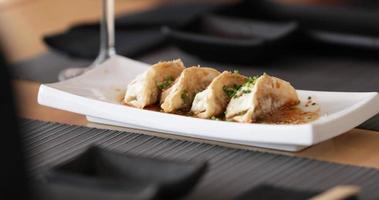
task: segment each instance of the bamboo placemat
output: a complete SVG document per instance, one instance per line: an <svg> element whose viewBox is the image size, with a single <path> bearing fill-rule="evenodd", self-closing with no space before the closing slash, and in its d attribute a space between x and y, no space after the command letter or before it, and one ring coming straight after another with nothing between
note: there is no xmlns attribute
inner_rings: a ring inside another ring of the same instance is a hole
<svg viewBox="0 0 379 200"><path fill-rule="evenodd" d="M35 176L52 166L79 154L85 150L89 145L98 145L107 149L139 155L172 159L187 160L207 160L210 166L208 171L192 193L188 195L185 199L230 199L255 186L262 184L270 184L276 186L304 190L322 191L341 184L349 184L360 185L363 189L359 199L379 199L379 171L374 169L324 162L308 159L255 151L242 150L207 144L180 140L166 139L142 134L84 127L30 120L22 120L23 137L26 145L27 158L30 162L29 170Z"/></svg>

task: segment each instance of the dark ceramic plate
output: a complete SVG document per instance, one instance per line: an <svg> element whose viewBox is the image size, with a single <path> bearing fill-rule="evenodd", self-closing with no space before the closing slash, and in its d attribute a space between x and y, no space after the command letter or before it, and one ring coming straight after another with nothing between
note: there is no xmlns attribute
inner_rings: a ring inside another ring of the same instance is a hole
<svg viewBox="0 0 379 200"><path fill-rule="evenodd" d="M275 200L279 199L284 200L304 200L309 199L318 194L317 192L311 191L304 191L285 188L273 186L271 185L260 185L258 186L253 188L242 194L236 198L234 199L237 200L252 200L250 199L259 200Z"/></svg>
<svg viewBox="0 0 379 200"><path fill-rule="evenodd" d="M202 162L185 162L164 160L125 154L111 151L96 147L91 147L83 153L76 157L51 169L44 177L45 183L51 189L57 193L68 195L75 194L71 197L80 196L84 196L90 198L102 196L105 199L170 199L182 196L189 192L196 184L206 170L206 163Z"/></svg>
<svg viewBox="0 0 379 200"><path fill-rule="evenodd" d="M157 189L154 185L126 182L117 182L110 180L106 180L104 179L100 180L96 178L80 178L76 176L66 175L55 175L54 177L50 177L43 181L35 181L31 186L33 194L36 197L33 199L44 200L119 200L147 200L156 199L157 195Z"/></svg>
<svg viewBox="0 0 379 200"><path fill-rule="evenodd" d="M286 22L263 21L214 15L206 15L198 18L185 27L180 29L176 29L165 26L162 30L166 37L175 45L188 53L196 55L204 59L210 60L231 62L236 63L242 63L260 60L268 58L272 58L284 51L283 47L287 46L293 39L297 32L297 23L292 21Z"/></svg>
<svg viewBox="0 0 379 200"><path fill-rule="evenodd" d="M321 51L342 51L345 55L349 56L348 52L355 53L376 57L379 47L379 27L375 24L379 24L379 14L377 11L378 7L374 5L374 2L370 3L373 7L366 7L358 4L354 5L347 2L345 6L341 5L337 6L303 6L277 3L280 1L268 0L259 1L255 0L246 0L241 4L245 8L238 7L236 10L249 15L250 18L263 18L275 20L282 20L297 21L303 33L303 38L297 38L304 41L300 43L304 45L302 49L307 51L317 49ZM254 15L250 13L259 13Z"/></svg>

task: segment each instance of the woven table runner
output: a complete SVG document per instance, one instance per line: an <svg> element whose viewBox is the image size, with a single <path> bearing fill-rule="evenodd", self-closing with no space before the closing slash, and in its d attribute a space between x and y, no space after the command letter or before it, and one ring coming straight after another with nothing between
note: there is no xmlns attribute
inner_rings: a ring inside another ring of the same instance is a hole
<svg viewBox="0 0 379 200"><path fill-rule="evenodd" d="M206 160L209 164L209 169L196 188L184 199L231 199L256 186L263 184L269 184L275 186L301 190L322 191L341 184L352 184L363 187L359 199L379 199L379 170L368 168L344 165L301 158L254 151L235 149L214 145L186 141L161 138L142 134L61 124L28 120L22 120L23 137L25 142L27 158L30 163L29 170L33 176L39 176L41 172L61 162L71 158L81 153L90 145L97 145L107 149L139 155L187 161L194 160Z"/></svg>

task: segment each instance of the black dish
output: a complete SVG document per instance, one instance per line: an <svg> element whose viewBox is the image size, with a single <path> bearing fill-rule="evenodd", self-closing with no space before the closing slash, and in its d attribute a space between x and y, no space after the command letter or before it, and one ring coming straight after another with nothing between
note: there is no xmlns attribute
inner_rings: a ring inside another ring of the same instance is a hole
<svg viewBox="0 0 379 200"><path fill-rule="evenodd" d="M251 189L235 198L235 200L252 200L250 199L259 200L275 200L279 199L284 200L304 200L309 199L313 197L318 194L318 192L310 191L295 190L293 189L285 188L269 185L260 185Z"/></svg>
<svg viewBox="0 0 379 200"><path fill-rule="evenodd" d="M156 199L157 194L157 190L155 185L136 183L129 183L115 182L111 180L99 180L95 178L84 178L68 175L56 175L53 177L49 177L44 181L36 181L31 184L34 199L43 200L105 200L103 199L112 200L149 200Z"/></svg>
<svg viewBox="0 0 379 200"><path fill-rule="evenodd" d="M266 64L281 57L300 54L353 57L376 58L379 48L378 42L379 28L373 25L377 22L379 14L374 10L366 10L320 6L293 6L282 4L269 0L245 0L239 3L221 6L179 28L165 27L161 30L170 42L184 51L206 60L218 61L223 63L244 64Z"/></svg>
<svg viewBox="0 0 379 200"><path fill-rule="evenodd" d="M162 31L169 40L178 47L187 52L198 56L204 59L224 62L245 63L255 62L269 58L271 59L281 54L281 52L286 51L285 47L291 43L297 32L297 23L293 21L285 21L279 22L255 20L215 15L205 15L198 18L182 29L176 29L165 26Z"/></svg>
<svg viewBox="0 0 379 200"><path fill-rule="evenodd" d="M350 35L373 36L379 36L379 28L377 25L379 22L379 18L378 7L362 7L350 5L329 5L330 6L322 5L305 5L284 3L280 3L280 1L274 0L243 0L242 4L245 8L246 12L239 7L236 9L245 13L249 13L249 17L257 17L251 13L260 13L257 15L261 16L265 15L264 18L270 17L270 18L278 20L294 20L298 21L302 29L311 30L315 30L327 32L332 32ZM350 1L346 1L347 4Z"/></svg>
<svg viewBox="0 0 379 200"><path fill-rule="evenodd" d="M297 52L302 51L306 51L313 54L317 51L327 55L334 55L355 56L376 57L379 49L379 27L375 24L379 24L379 18L378 7L363 7L346 4L337 6L294 5L282 3L272 0L244 0L240 5L233 8L234 12L240 12L248 18L270 19L274 21L280 20L297 21L299 26L302 31L302 36L297 39L299 43L295 44ZM237 14L235 13L227 13L231 11L226 9L220 14Z"/></svg>
<svg viewBox="0 0 379 200"><path fill-rule="evenodd" d="M76 193L76 195L89 197L88 195L96 197L101 196L105 199L120 199L122 195L124 199L168 199L180 197L190 191L202 176L206 170L206 163L202 162L184 162L164 160L138 156L115 152L97 147L90 147L88 150L76 157L49 170L44 178L46 184L52 190L62 194L72 193ZM115 191L118 195L114 196Z"/></svg>

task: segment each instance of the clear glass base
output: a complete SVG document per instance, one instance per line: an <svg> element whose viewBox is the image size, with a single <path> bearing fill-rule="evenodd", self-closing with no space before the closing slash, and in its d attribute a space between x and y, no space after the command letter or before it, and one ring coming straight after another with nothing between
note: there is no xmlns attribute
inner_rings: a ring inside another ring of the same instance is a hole
<svg viewBox="0 0 379 200"><path fill-rule="evenodd" d="M96 59L89 67L85 67L69 68L64 70L60 72L58 76L58 80L61 81L67 80L81 75L87 72L103 63L107 60L116 55L114 48L109 48L107 51L103 50L100 51L99 55Z"/></svg>
<svg viewBox="0 0 379 200"><path fill-rule="evenodd" d="M59 73L58 77L59 81L64 81L81 75L85 73L95 67L101 64L116 54L114 46L115 41L114 24L114 0L103 0L103 16L101 21L100 34L100 51L98 56L92 65L86 68L70 68L66 69Z"/></svg>

